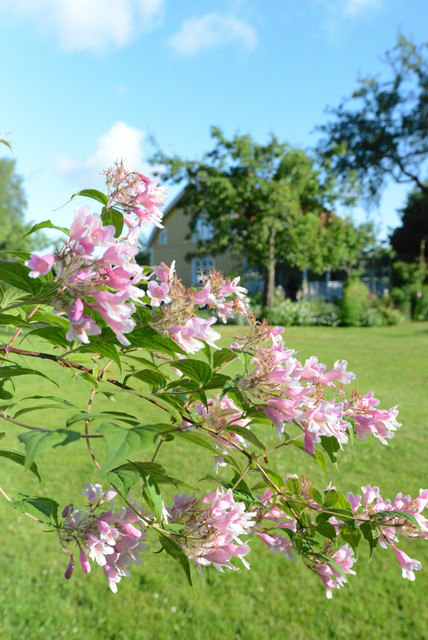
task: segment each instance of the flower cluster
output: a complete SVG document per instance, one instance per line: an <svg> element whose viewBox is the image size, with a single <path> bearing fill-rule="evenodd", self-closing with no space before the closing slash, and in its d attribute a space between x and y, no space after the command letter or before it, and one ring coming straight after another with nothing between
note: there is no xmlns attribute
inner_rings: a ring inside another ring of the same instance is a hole
<svg viewBox="0 0 428 640"><path fill-rule="evenodd" d="M241 427L248 428L250 419L242 417L242 413L230 398L225 395L221 400L219 394L213 398L208 400L207 406L199 402L195 407L197 416L204 422L210 430L210 434L213 439L213 444L221 455L215 456L215 471L218 472L218 466L223 467L227 465L223 457L234 445L247 446L245 438L233 431L234 427ZM191 423L184 421L180 427L186 429L192 427ZM222 431L227 431L226 437L221 437Z"/></svg>
<svg viewBox="0 0 428 640"><path fill-rule="evenodd" d="M69 505L63 510L64 523L58 529L61 543L65 549L70 543L75 542L79 550L81 567L84 573L89 573L91 567L89 559L101 566L105 573L112 591L117 593L117 585L123 577L130 577L127 565L138 564L143 561L138 554L147 548L144 542L146 535L143 521L131 507L123 507L114 512L114 503L111 501L109 511L103 511L97 516L97 512L101 506L115 497L116 491L111 489L104 493L100 484L92 485L86 482L84 493L88 499L88 507L86 513ZM70 579L74 568L74 559L71 551L67 549L70 556L70 561L65 573L65 578Z"/></svg>
<svg viewBox="0 0 428 640"><path fill-rule="evenodd" d="M415 579L414 571L421 569L421 562L412 559L392 543L398 542L398 536L403 535L408 538L421 538L428 539L428 520L422 513L428 506L428 490L421 490L419 496L413 500L409 495L404 496L400 491L393 502L382 498L379 488L368 485L362 488L362 493L355 496L350 492L347 497L355 514L360 517L373 520L380 530L379 543L385 549L392 547L402 568L402 577L411 580Z"/></svg>
<svg viewBox="0 0 428 640"><path fill-rule="evenodd" d="M333 589L342 587L346 582L346 577L342 574L348 574L355 575L355 571L351 569L356 560L353 551L347 543L337 551L331 555L331 560L340 568L341 572L332 564L327 561L317 561L311 568L314 572L318 574L326 588L326 595L329 600L333 597L332 590Z"/></svg>
<svg viewBox="0 0 428 640"><path fill-rule="evenodd" d="M152 327L170 337L187 353L194 354L203 347L203 342L215 348L216 342L222 336L211 327L217 322L214 316L204 319L195 315L197 310L204 307L217 311L219 315L224 321L236 313L248 316L248 303L245 289L239 285L240 277L231 280L216 270L210 269L209 273L202 276L205 282L203 288L199 289L185 287L177 277L175 273L175 262L169 267L163 263L154 269L154 273L158 281L153 280L149 283L147 292L153 307L160 307L158 312L151 322Z"/></svg>
<svg viewBox="0 0 428 640"><path fill-rule="evenodd" d="M162 229L162 212L161 208L167 200L166 187L160 187L157 182L153 183L145 176L137 172L132 172L125 169L122 162L117 162L115 166L105 172L107 186L109 191L108 207L121 211L124 215L124 220L134 237L138 238L141 232L141 225L148 225L153 224Z"/></svg>
<svg viewBox="0 0 428 640"><path fill-rule="evenodd" d="M114 332L121 343L126 346L130 344L125 336L136 326L132 316L136 309L134 302L141 302L146 292L137 285L145 278L143 268L137 264L135 257L138 252L138 241L143 225L156 221L160 213L159 205L165 198L162 188L154 185L142 175L125 171L122 165L117 165L115 170L107 173L108 183L114 188L108 207L120 206L124 221L128 229L125 236L116 239L114 225L104 225L101 216L89 212L89 207L78 208L70 230L69 240L53 254L47 254L43 256L32 255L25 265L31 269L29 276L34 278L46 274L54 267L56 272L57 294L54 305L58 309L66 312L70 323L67 340L76 339L84 343L90 342L88 336L101 334L101 329L91 314L95 311Z"/></svg>
<svg viewBox="0 0 428 640"><path fill-rule="evenodd" d="M254 356L251 361L253 368L237 382L238 386L250 401L257 404L274 424L280 437L284 430L285 423L295 423L304 432L304 446L307 453L314 454L314 443L319 443L322 436L335 438L341 447L347 442L352 420L356 434L365 439L367 433L372 433L385 445L387 438L391 438L396 428L400 426L396 420L397 412L396 406L386 411L373 408L380 402L370 393L363 397L355 391L349 401L344 398L343 386L352 382L356 375L347 371L347 361L337 361L331 371L314 356L308 359L302 364L296 357L296 351L285 347L281 334L281 329L259 331L258 341L271 340L271 345L258 348L248 344L248 338L244 344L234 343L233 347L238 350L254 349ZM341 402L334 399L326 400L326 393L329 388L339 391Z"/></svg>
<svg viewBox="0 0 428 640"><path fill-rule="evenodd" d="M246 509L244 503L235 501L231 490L216 489L216 492L207 495L201 499L185 494L175 496L173 505L165 510L165 519L170 523L176 523L184 525L180 537L181 545L189 559L193 560L200 572L202 566L212 565L221 572L224 567L234 570L238 569L231 562L232 558L236 557L240 559L246 568L250 568L244 557L250 550L248 545L240 540L239 536L248 534L255 523L255 513Z"/></svg>

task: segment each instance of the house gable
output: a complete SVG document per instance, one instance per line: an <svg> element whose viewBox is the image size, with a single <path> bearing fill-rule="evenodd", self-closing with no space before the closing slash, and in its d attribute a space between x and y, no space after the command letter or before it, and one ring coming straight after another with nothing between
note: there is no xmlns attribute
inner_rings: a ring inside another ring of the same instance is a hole
<svg viewBox="0 0 428 640"><path fill-rule="evenodd" d="M152 262L155 266L163 262L169 265L174 259L176 263L176 271L185 286L195 285L199 283L199 276L198 271L214 267L227 275L242 274L242 262L233 257L230 251L214 256L206 256L187 260L186 256L196 248L198 239L207 240L212 232L208 223L201 218L201 222L197 222L196 231L190 235L190 216L185 213L184 207L180 204L184 194L183 190L171 203L166 209L162 222L164 229L154 229L148 243L151 250Z"/></svg>

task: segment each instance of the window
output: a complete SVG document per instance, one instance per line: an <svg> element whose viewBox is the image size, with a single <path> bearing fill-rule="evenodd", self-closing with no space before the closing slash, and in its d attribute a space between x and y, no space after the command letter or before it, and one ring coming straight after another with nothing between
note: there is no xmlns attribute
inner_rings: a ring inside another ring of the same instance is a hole
<svg viewBox="0 0 428 640"><path fill-rule="evenodd" d="M202 215L197 219L194 231L192 235L192 241L194 242L203 241L201 242L212 240L214 233L214 228L211 222L208 221L205 216Z"/></svg>
<svg viewBox="0 0 428 640"><path fill-rule="evenodd" d="M208 276L208 272L210 268L215 268L215 259L212 257L205 256L207 257L193 258L191 263L192 269L192 285L196 286L201 284L203 279L202 271L205 276Z"/></svg>
<svg viewBox="0 0 428 640"><path fill-rule="evenodd" d="M163 245L167 244L167 230L168 229L164 228L160 230L158 237L158 245Z"/></svg>

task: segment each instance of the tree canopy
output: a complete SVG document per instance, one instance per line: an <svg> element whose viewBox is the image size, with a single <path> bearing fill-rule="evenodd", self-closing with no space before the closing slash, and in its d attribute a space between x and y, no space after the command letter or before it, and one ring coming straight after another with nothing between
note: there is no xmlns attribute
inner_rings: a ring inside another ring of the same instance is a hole
<svg viewBox="0 0 428 640"><path fill-rule="evenodd" d="M408 195L406 204L400 212L401 218L401 226L395 229L390 236L391 245L400 260L407 262L411 262L421 256L426 255L426 245L428 241L428 192L424 192L419 189L415 189Z"/></svg>
<svg viewBox="0 0 428 640"><path fill-rule="evenodd" d="M27 251L39 247L43 242L43 237L40 232L27 237L22 237L31 227L25 223L24 217L27 203L24 191L22 178L16 174L15 167L15 161L8 158L0 158L0 251Z"/></svg>
<svg viewBox="0 0 428 640"><path fill-rule="evenodd" d="M190 225L191 233L202 213L213 228L212 238L199 245L198 252L213 255L229 250L240 256L244 256L253 264L265 267L265 304L271 307L275 280L275 264L279 262L321 273L329 266L337 268L342 260L329 238L329 228L339 229L345 224L331 213L331 206L337 198L333 180L318 166L315 158L307 152L282 142L272 135L266 144L259 144L248 135L236 135L230 140L225 137L220 129L213 127L211 131L215 147L200 160L185 160L177 156L169 157L159 151L153 160L167 168L163 178L185 184L184 206L191 216Z"/></svg>
<svg viewBox="0 0 428 640"><path fill-rule="evenodd" d="M411 183L423 192L428 194L428 186L425 182L427 170L428 146L428 73L427 44L417 46L401 34L395 47L386 52L384 62L389 66L389 77L384 78L379 75L359 78L357 89L336 108L329 108L328 112L334 116L333 120L318 128L325 136L320 142L318 147L332 171L338 175L343 185L359 185L361 192L367 199L377 201L389 177L398 183Z"/></svg>

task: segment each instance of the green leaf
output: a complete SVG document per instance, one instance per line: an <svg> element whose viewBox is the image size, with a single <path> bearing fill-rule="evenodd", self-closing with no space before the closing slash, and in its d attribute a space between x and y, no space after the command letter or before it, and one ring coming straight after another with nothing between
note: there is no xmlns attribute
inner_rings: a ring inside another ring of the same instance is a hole
<svg viewBox="0 0 428 640"><path fill-rule="evenodd" d="M292 495L300 495L301 493L301 487L300 483L298 479L291 476L289 478L288 476L286 483L289 490Z"/></svg>
<svg viewBox="0 0 428 640"><path fill-rule="evenodd" d="M127 383L129 378L133 377L149 385L151 389L156 388L163 388L168 384L168 380L160 371L156 371L151 369L146 369L134 372L127 375L124 382Z"/></svg>
<svg viewBox="0 0 428 640"><path fill-rule="evenodd" d="M198 446L216 454L217 456L218 451L212 442L212 440L204 436L204 435L191 430L181 431L179 430L174 433L178 437L186 440Z"/></svg>
<svg viewBox="0 0 428 640"><path fill-rule="evenodd" d="M118 467L106 473L106 477L111 484L117 489L121 497L125 499L127 498L130 490L139 480L139 473L135 469Z"/></svg>
<svg viewBox="0 0 428 640"><path fill-rule="evenodd" d="M276 487L280 488L284 487L284 481L282 477L275 471L272 470L265 467L262 467L263 470L270 479L276 486ZM265 480L266 483L270 488L271 486L265 478Z"/></svg>
<svg viewBox="0 0 428 640"><path fill-rule="evenodd" d="M3 313L5 314L0 314L0 326L3 325L11 325L16 326L23 325L27 325L30 323L28 323L20 317L14 315Z"/></svg>
<svg viewBox="0 0 428 640"><path fill-rule="evenodd" d="M31 296L27 296L20 290L10 285L8 288L2 291L1 308L5 308L10 307L13 305L24 304L27 300L31 299Z"/></svg>
<svg viewBox="0 0 428 640"><path fill-rule="evenodd" d="M47 341L55 346L60 346L66 349L70 344L66 337L66 331L64 328L57 326L49 326L47 327L39 327L28 332L27 336L31 335L35 335Z"/></svg>
<svg viewBox="0 0 428 640"><path fill-rule="evenodd" d="M266 446L261 442L253 432L249 429L243 428L245 427L236 426L232 424L226 427L227 431L232 432L242 437L247 441L254 445L262 451L266 451Z"/></svg>
<svg viewBox="0 0 428 640"><path fill-rule="evenodd" d="M139 421L134 415L128 414L124 412L110 411L101 412L97 413L89 412L82 411L72 416L67 420L66 425L68 427L76 423L88 420L88 421L92 421L102 419L109 419L114 418L132 426L139 426Z"/></svg>
<svg viewBox="0 0 428 640"><path fill-rule="evenodd" d="M211 367L206 363L202 361L194 359L184 359L171 362L171 366L177 369L190 378L203 386L209 381L212 375Z"/></svg>
<svg viewBox="0 0 428 640"><path fill-rule="evenodd" d="M106 195L100 191L93 189L84 189L72 195L70 200L77 196L81 196L88 197L104 205L108 204L108 199Z"/></svg>
<svg viewBox="0 0 428 640"><path fill-rule="evenodd" d="M139 461L133 462L129 461L128 465L123 465L124 468L131 468L135 469L139 473L141 477L145 476L146 474L150 474L154 481L159 484L174 484L176 485L181 483L181 481L169 476L163 466L158 463L152 462L143 462Z"/></svg>
<svg viewBox="0 0 428 640"><path fill-rule="evenodd" d="M190 587L193 589L190 567L189 561L186 555L179 545L170 537L168 537L161 532L157 531L162 547L166 552L169 555L180 564L183 569Z"/></svg>
<svg viewBox="0 0 428 640"><path fill-rule="evenodd" d="M338 504L340 498L340 494L334 489L332 489L324 492L324 497L325 495L323 506L325 508L333 507Z"/></svg>
<svg viewBox="0 0 428 640"><path fill-rule="evenodd" d="M30 319L31 323L36 322L40 322L54 326L57 325L67 330L70 328L70 324L67 318L63 316L59 315L55 313L44 312L39 309L34 313Z"/></svg>
<svg viewBox="0 0 428 640"><path fill-rule="evenodd" d="M334 540L335 540L337 536L335 528L331 523L324 521L319 523L316 527L317 532L321 535L329 539Z"/></svg>
<svg viewBox="0 0 428 640"><path fill-rule="evenodd" d="M153 445L158 437L158 433L154 430L143 427L135 427L130 429L126 429L112 422L101 423L96 432L103 434L107 450L107 456L101 468L101 472L105 472L110 469L123 460L136 453L150 449Z"/></svg>
<svg viewBox="0 0 428 640"><path fill-rule="evenodd" d="M58 522L58 510L59 506L57 502L47 497L31 497L24 494L19 494L20 500L11 502L11 506L20 511L32 515L46 523L50 524L52 520L56 523Z"/></svg>
<svg viewBox="0 0 428 640"><path fill-rule="evenodd" d="M51 400L55 402L63 404L69 407L73 407L77 406L75 405L66 399L62 398L58 396L46 395L30 395L32 396L27 396L21 399L24 400L33 400L37 399L46 400Z"/></svg>
<svg viewBox="0 0 428 640"><path fill-rule="evenodd" d="M103 209L101 217L104 226L111 225L116 229L114 235L116 238L120 237L123 228L124 222L123 214L119 211L115 209Z"/></svg>
<svg viewBox="0 0 428 640"><path fill-rule="evenodd" d="M207 359L208 365L213 368L213 353L211 347L206 343L204 343L204 345L201 351L202 351Z"/></svg>
<svg viewBox="0 0 428 640"><path fill-rule="evenodd" d="M314 457L317 462L325 474L326 476L327 474L327 469L324 455L323 454L319 449L315 448L314 455Z"/></svg>
<svg viewBox="0 0 428 640"><path fill-rule="evenodd" d="M138 329L135 329L128 337L132 347L139 347L151 351L159 351L168 355L173 356L178 353L185 355L187 355L185 351L178 346L171 338L160 335L150 327L145 326Z"/></svg>
<svg viewBox="0 0 428 640"><path fill-rule="evenodd" d="M6 435L5 432L0 432L0 440L2 440L5 436Z"/></svg>
<svg viewBox="0 0 428 640"><path fill-rule="evenodd" d="M148 506L156 512L157 520L159 523L162 518L162 514L163 502L161 493L158 485L151 474L140 467L139 469L139 473L143 481L143 496Z"/></svg>
<svg viewBox="0 0 428 640"><path fill-rule="evenodd" d="M4 380L0 380L0 399L7 400L13 398L15 391L15 387L13 381L10 379L2 379ZM14 405L8 405L10 406L8 407L12 406Z"/></svg>
<svg viewBox="0 0 428 640"><path fill-rule="evenodd" d="M237 406L239 408L247 413L248 413L251 407L242 394L236 387L236 381L229 379L225 384L223 388L223 392L221 393L221 397L228 396Z"/></svg>
<svg viewBox="0 0 428 640"><path fill-rule="evenodd" d="M117 348L114 344L110 344L106 342L102 343L98 342L94 342L80 350L83 353L89 353L98 354L108 359L113 361L118 367L121 372L122 370L122 366L120 356Z"/></svg>
<svg viewBox="0 0 428 640"><path fill-rule="evenodd" d="M58 446L64 446L75 441L80 440L80 433L73 431L62 429L57 430L33 431L24 433L18 435L18 440L24 444L26 453L25 462L26 468L30 468L36 455L49 448L54 448Z"/></svg>
<svg viewBox="0 0 428 640"><path fill-rule="evenodd" d="M349 544L355 552L357 550L359 543L361 539L361 533L359 529L354 526L346 525L340 525L340 534L345 542Z"/></svg>
<svg viewBox="0 0 428 640"><path fill-rule="evenodd" d="M0 456L11 460L16 463L22 466L25 466L25 456L21 453L14 450L8 449L0 449ZM35 462L30 465L29 470L39 479L37 480L41 481L37 466Z"/></svg>
<svg viewBox="0 0 428 640"><path fill-rule="evenodd" d="M34 225L32 227L24 236L25 237L41 229L54 229L60 231L64 233L68 236L70 235L70 232L68 228L58 226L54 224L49 220L48 220L41 222Z"/></svg>
<svg viewBox="0 0 428 640"><path fill-rule="evenodd" d="M29 277L29 269L22 264L16 262L12 263L8 262L0 261L0 280L20 290L33 294L40 291L42 289L40 282Z"/></svg>
<svg viewBox="0 0 428 640"><path fill-rule="evenodd" d="M370 558L372 555L373 551L377 546L380 533L377 527L373 527L369 522L363 522L359 527L361 532L368 543L370 548Z"/></svg>
<svg viewBox="0 0 428 640"><path fill-rule="evenodd" d="M23 414L35 411L50 409L48 410L57 409L65 409L67 406L60 404L41 404L39 405L34 405L27 407L22 408L13 415L13 418L16 419Z"/></svg>
<svg viewBox="0 0 428 640"><path fill-rule="evenodd" d="M219 351L216 351L213 356L213 369L215 370L237 358L237 353L229 349L224 349L224 348Z"/></svg>
<svg viewBox="0 0 428 640"><path fill-rule="evenodd" d="M54 384L59 388L59 384L38 370L16 366L12 366L0 367L0 378L9 378L24 375L36 375L44 378L48 380Z"/></svg>
<svg viewBox="0 0 428 640"><path fill-rule="evenodd" d="M138 306L133 316L134 322L135 320L137 324L137 328L147 325L150 321L152 317L152 312L149 307L145 306Z"/></svg>
<svg viewBox="0 0 428 640"><path fill-rule="evenodd" d="M336 438L332 437L321 436L321 445L324 449L333 463L336 463L337 459L336 453L340 450L340 445Z"/></svg>
<svg viewBox="0 0 428 640"><path fill-rule="evenodd" d="M229 376L217 373L213 373L211 378L204 386L204 390L206 391L214 389L223 389L225 384L231 379Z"/></svg>
<svg viewBox="0 0 428 640"><path fill-rule="evenodd" d="M310 487L309 492L311 497L317 504L321 506L323 503L323 498L322 494L318 489Z"/></svg>

